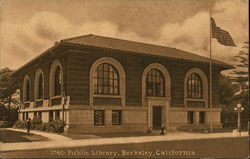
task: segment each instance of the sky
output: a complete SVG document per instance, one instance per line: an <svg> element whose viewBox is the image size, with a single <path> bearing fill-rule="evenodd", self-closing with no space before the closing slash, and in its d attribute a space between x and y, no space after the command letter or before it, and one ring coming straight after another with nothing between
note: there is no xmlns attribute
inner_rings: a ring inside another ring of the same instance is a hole
<svg viewBox="0 0 250 159"><path fill-rule="evenodd" d="M239 52L242 48L243 42L248 41L248 32L249 28L248 15L248 0L0 0L0 68L7 67L13 69L17 69L52 46L57 41L66 38L88 34L94 34L111 37L160 45L179 49L187 51L200 55L209 57L209 51L210 15L214 18L217 25L222 29L228 31L231 35L237 47L230 47L219 44L216 39L212 39L211 45L213 58L224 62L231 63L231 58Z"/></svg>

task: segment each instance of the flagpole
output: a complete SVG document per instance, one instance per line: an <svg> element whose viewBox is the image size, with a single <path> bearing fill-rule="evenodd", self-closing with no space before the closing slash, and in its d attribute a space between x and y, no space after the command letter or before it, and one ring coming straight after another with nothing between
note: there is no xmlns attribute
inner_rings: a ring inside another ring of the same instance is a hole
<svg viewBox="0 0 250 159"><path fill-rule="evenodd" d="M212 46L212 40L211 33L212 35L211 24L211 14L209 10L209 14L210 34L209 32L210 36L210 50L209 48L210 53L209 68L209 97L210 113L210 132L214 131L213 130L212 115L212 48L211 50Z"/></svg>

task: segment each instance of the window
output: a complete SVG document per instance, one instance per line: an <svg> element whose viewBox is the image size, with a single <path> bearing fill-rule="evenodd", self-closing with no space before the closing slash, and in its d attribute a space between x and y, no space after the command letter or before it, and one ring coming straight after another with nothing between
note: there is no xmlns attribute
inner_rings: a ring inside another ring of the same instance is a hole
<svg viewBox="0 0 250 159"><path fill-rule="evenodd" d="M104 118L105 120L104 114L104 110L94 110L94 125L96 126L100 126L104 125Z"/></svg>
<svg viewBox="0 0 250 159"><path fill-rule="evenodd" d="M27 74L24 78L23 89L23 100L24 102L29 101L31 100L30 95L31 87L30 89L31 86L30 79L28 75Z"/></svg>
<svg viewBox="0 0 250 159"><path fill-rule="evenodd" d="M23 120L27 119L25 117L25 112L23 112L22 115L22 120Z"/></svg>
<svg viewBox="0 0 250 159"><path fill-rule="evenodd" d="M55 77L54 82L54 96L58 96L61 95L62 80L61 71L61 70L60 66L57 66L57 70L56 68L54 79Z"/></svg>
<svg viewBox="0 0 250 159"><path fill-rule="evenodd" d="M110 57L103 57L94 61L94 62L91 67L89 72L90 78L89 82L90 86L89 93L89 101L90 105L94 105L94 102L95 98L113 97L118 99L122 102L120 104L124 106L126 105L126 75L122 65L115 59Z"/></svg>
<svg viewBox="0 0 250 159"><path fill-rule="evenodd" d="M117 70L110 64L106 63L99 64L95 71L94 84L95 90L94 88L94 93L97 94L117 95L119 94L119 79Z"/></svg>
<svg viewBox="0 0 250 159"><path fill-rule="evenodd" d="M29 80L27 80L26 91L26 97L25 101L30 101L30 84Z"/></svg>
<svg viewBox="0 0 250 159"><path fill-rule="evenodd" d="M199 122L200 124L204 124L205 122L205 113L206 112L203 111L199 112Z"/></svg>
<svg viewBox="0 0 250 159"><path fill-rule="evenodd" d="M39 75L38 88L38 92L37 99L42 99L43 97L43 78L42 74Z"/></svg>
<svg viewBox="0 0 250 159"><path fill-rule="evenodd" d="M56 98L61 98L61 97L63 90L63 71L62 66L60 61L56 59L56 61L55 59L51 65L50 71L49 84L49 94L51 102L51 103L55 102L52 100ZM52 103L51 105L53 105Z"/></svg>
<svg viewBox="0 0 250 159"><path fill-rule="evenodd" d="M34 118L37 118L37 112L34 112Z"/></svg>
<svg viewBox="0 0 250 159"><path fill-rule="evenodd" d="M158 69L154 68L152 69L147 73L146 82L146 92L147 96L157 96L161 97L165 96L165 91L164 87L165 89L164 79L162 74Z"/></svg>
<svg viewBox="0 0 250 159"><path fill-rule="evenodd" d="M42 112L38 112L38 118L41 119L42 119Z"/></svg>
<svg viewBox="0 0 250 159"><path fill-rule="evenodd" d="M193 124L194 123L194 119L193 121L194 117L194 112L192 111L188 111L188 124Z"/></svg>
<svg viewBox="0 0 250 159"><path fill-rule="evenodd" d="M49 121L52 121L53 119L53 111L49 111Z"/></svg>
<svg viewBox="0 0 250 159"><path fill-rule="evenodd" d="M201 99L202 97L202 81L200 77L197 73L193 73L188 77L187 84L187 97L190 98Z"/></svg>
<svg viewBox="0 0 250 159"><path fill-rule="evenodd" d="M26 121L29 117L29 113L27 111L26 113L25 117L26 115Z"/></svg>
<svg viewBox="0 0 250 159"><path fill-rule="evenodd" d="M121 110L112 110L112 125L121 125Z"/></svg>
<svg viewBox="0 0 250 159"><path fill-rule="evenodd" d="M55 113L55 118L56 120L60 120L60 110L56 110Z"/></svg>

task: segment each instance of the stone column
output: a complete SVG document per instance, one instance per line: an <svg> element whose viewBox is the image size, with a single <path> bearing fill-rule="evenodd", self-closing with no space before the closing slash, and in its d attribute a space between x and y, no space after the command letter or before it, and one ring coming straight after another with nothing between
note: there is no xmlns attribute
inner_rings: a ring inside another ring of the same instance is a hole
<svg viewBox="0 0 250 159"><path fill-rule="evenodd" d="M112 125L112 110L105 110L105 125Z"/></svg>
<svg viewBox="0 0 250 159"><path fill-rule="evenodd" d="M49 112L47 110L46 112L42 112L42 122L48 122L49 120Z"/></svg>
<svg viewBox="0 0 250 159"><path fill-rule="evenodd" d="M31 120L34 118L34 112L29 112L29 115L28 115Z"/></svg>
<svg viewBox="0 0 250 159"><path fill-rule="evenodd" d="M17 113L20 114L18 116L18 120L22 121L23 119L23 113L21 112Z"/></svg>
<svg viewBox="0 0 250 159"><path fill-rule="evenodd" d="M56 120L56 111L54 109L53 114L53 120Z"/></svg>
<svg viewBox="0 0 250 159"><path fill-rule="evenodd" d="M199 124L199 111L195 111L194 114L194 124L197 125Z"/></svg>

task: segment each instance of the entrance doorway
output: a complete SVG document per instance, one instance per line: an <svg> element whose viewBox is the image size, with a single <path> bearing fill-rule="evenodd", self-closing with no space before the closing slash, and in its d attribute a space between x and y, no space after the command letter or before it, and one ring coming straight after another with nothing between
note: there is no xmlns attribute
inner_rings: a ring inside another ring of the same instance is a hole
<svg viewBox="0 0 250 159"><path fill-rule="evenodd" d="M162 128L161 127L161 116L162 112L161 114L162 108L159 106L153 106L153 128L154 130Z"/></svg>

